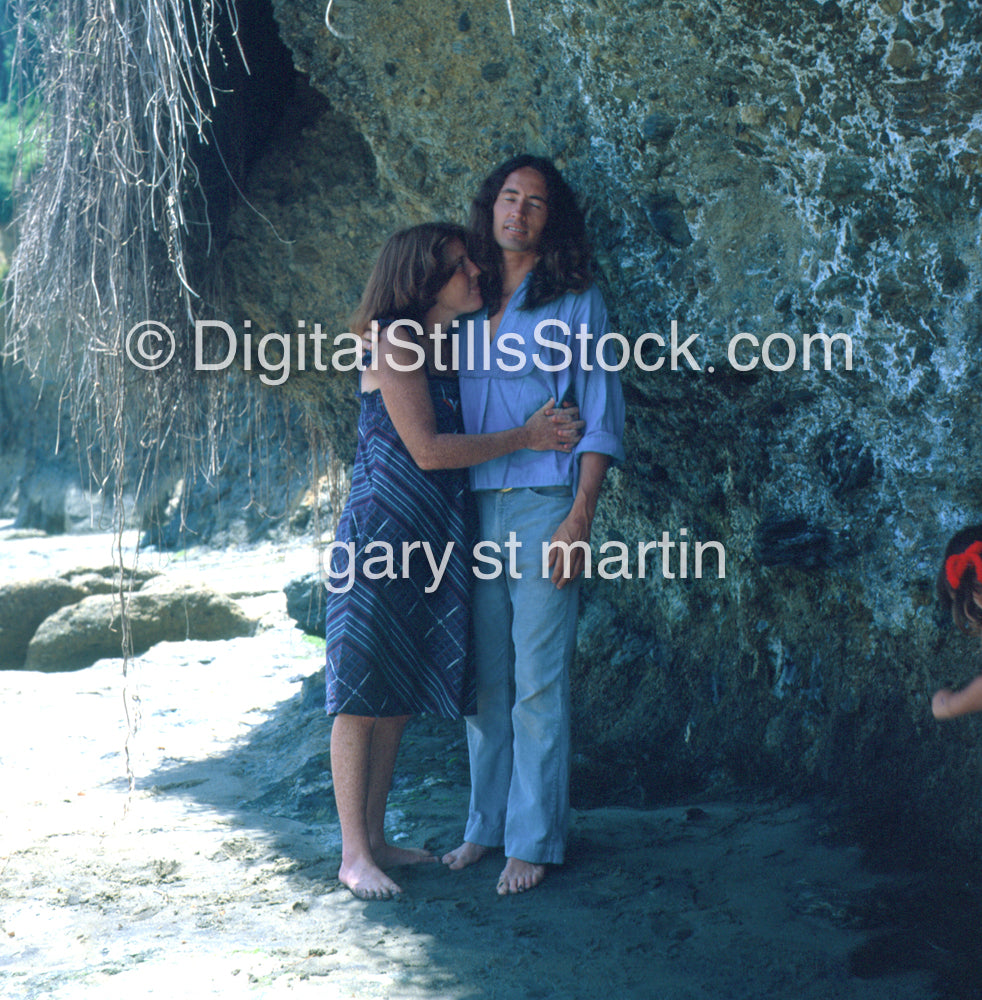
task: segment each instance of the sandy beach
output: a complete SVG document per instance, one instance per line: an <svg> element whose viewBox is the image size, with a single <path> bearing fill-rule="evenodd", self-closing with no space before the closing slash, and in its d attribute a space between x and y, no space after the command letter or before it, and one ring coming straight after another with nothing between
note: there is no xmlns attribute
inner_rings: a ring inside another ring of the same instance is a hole
<svg viewBox="0 0 982 1000"><path fill-rule="evenodd" d="M493 890L503 860L496 854L460 874L434 863L392 873L406 891L396 902L362 902L336 882L340 838L329 783L329 721L314 703L323 645L299 631L286 616L282 584L317 565L312 548L301 543L221 552L202 550L174 556L141 555L141 564L203 580L235 597L262 624L257 636L225 642L162 643L132 663L125 679L121 658L72 673L49 674L9 671L0 674L0 763L3 809L0 854L0 994L12 1000L167 997L374 997L449 1000L624 997L705 1000L770 997L888 999L982 996L977 928L982 896L976 884L872 866L818 801L772 800L746 792L722 800L669 802L646 811L608 808L575 811L567 861L530 894L500 899ZM468 796L464 725L420 719L408 728L389 805L392 837L439 853L459 843ZM0 573L5 581L60 571L61 564L103 565L112 560L106 535L68 539L22 538L0 528ZM134 734L124 712L124 685L139 716Z"/></svg>

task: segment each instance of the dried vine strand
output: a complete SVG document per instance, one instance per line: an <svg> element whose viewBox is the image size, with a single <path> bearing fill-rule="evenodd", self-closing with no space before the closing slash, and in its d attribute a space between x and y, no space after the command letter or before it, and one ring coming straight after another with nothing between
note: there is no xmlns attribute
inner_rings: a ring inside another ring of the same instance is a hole
<svg viewBox="0 0 982 1000"><path fill-rule="evenodd" d="M36 58L37 93L33 96L46 110L39 125L45 154L18 219L19 242L6 285L11 315L7 352L37 367L64 347L53 348L54 332L66 327L68 347L83 349L97 342L101 351L119 356L126 318L149 315L175 297L189 317L197 297L190 274L189 231L193 222L208 228L207 215L192 219L199 179L191 151L195 143L206 144L216 96L210 72L214 59L224 60L217 38L218 18L224 14L233 38L238 27L233 0L191 6L178 0L18 0L18 37L34 40L29 54L21 47L14 58ZM144 259L144 249L157 242L163 259Z"/></svg>
<svg viewBox="0 0 982 1000"><path fill-rule="evenodd" d="M219 33L238 42L234 0L205 0L200 5L179 0L13 0L12 12L17 28L12 79L22 82L18 100L41 107L34 126L44 155L15 216L18 240L7 279L4 354L61 386L80 456L87 457L89 476L112 498L127 726L126 766L132 789L130 742L139 726L139 699L131 684L132 643L126 606L129 587L124 568L125 491L139 494L155 470L165 447L177 449L184 467L216 468L218 436L227 416L224 391L213 384L191 382L190 354L186 343L166 371L144 373L126 356L127 333L137 322L152 320L173 329L190 327L201 300L192 272L202 231L210 241L210 226L193 150L207 146L216 97L211 71L225 60Z"/></svg>

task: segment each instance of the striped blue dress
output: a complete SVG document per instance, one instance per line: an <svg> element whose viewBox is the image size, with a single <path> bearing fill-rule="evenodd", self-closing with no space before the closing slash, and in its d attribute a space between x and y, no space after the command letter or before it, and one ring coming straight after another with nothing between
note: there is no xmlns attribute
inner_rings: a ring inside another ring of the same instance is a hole
<svg viewBox="0 0 982 1000"><path fill-rule="evenodd" d="M476 524L466 469L420 471L396 432L378 391L362 394L357 446L350 495L337 527L336 542L353 543L355 566L348 588L348 552L335 544L331 555L332 591L328 593L326 620L326 711L373 717L425 714L454 718L475 712L473 674L470 653L470 592ZM457 380L429 378L429 386L439 433L462 432ZM450 551L438 588L429 560L417 543L427 543L438 567Z"/></svg>

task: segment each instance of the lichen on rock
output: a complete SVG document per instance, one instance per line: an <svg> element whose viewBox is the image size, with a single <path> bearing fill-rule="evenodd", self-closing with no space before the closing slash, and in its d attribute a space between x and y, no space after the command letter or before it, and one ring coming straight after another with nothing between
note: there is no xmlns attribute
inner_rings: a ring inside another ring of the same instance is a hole
<svg viewBox="0 0 982 1000"><path fill-rule="evenodd" d="M515 151L552 155L578 192L587 214L615 327L632 342L647 332L699 336L676 370L623 370L629 407L626 463L611 476L594 529L595 548L612 537L635 545L663 537L722 541L726 548L726 579L666 576L653 559L645 579L588 580L574 686L581 775L632 767L650 796L679 784L769 780L794 788L832 787L862 810L873 797L966 844L979 830L936 790L946 773L978 770L978 754L956 754L927 719L931 685L965 676L966 647L932 613L930 586L945 539L962 522L981 519L972 477L982 455L968 424L977 397L980 264L977 239L979 102L971 53L982 24L969 7L918 5L905 19L898 4L737 2L558 2L540 10L516 5L516 36L507 31L502 10L463 11L452 4L360 4L348 40L330 36L317 25L317 4L274 0L275 16L296 66L331 107L304 135L314 144L340 123L368 149L365 175L317 196L318 171L299 142L290 169L304 171L303 196L276 209L299 241L317 231L318 263L280 256L269 284L305 290L290 303L290 319L311 307L339 330L380 237L400 225L436 216L464 220L470 195L489 168ZM903 737L907 760L903 785L876 747ZM799 665L779 686L775 647ZM351 379L328 373L324 392L349 391ZM270 153L260 176L283 169L283 149ZM254 259L273 244L260 235L249 250Z"/></svg>

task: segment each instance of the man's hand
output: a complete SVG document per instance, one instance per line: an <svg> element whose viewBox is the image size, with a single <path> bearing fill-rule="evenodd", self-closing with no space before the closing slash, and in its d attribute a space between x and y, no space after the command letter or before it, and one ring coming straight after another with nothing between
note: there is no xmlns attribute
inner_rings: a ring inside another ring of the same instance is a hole
<svg viewBox="0 0 982 1000"><path fill-rule="evenodd" d="M579 485L571 509L550 540L550 545L548 566L552 569L551 580L557 588L561 589L568 583L576 579L583 570L585 562L585 551L589 546L591 529L600 489L610 461L609 457L603 453L587 452L581 456ZM576 542L586 543L571 550L551 547L558 541L570 547Z"/></svg>
<svg viewBox="0 0 982 1000"><path fill-rule="evenodd" d="M586 512L576 504L557 529L550 540L549 560L548 565L552 569L551 580L558 590L577 578L583 570L585 563L585 555L582 546L578 545L569 549L553 545L558 542L570 547L576 542L584 542L589 547L590 537L591 519L587 517Z"/></svg>

